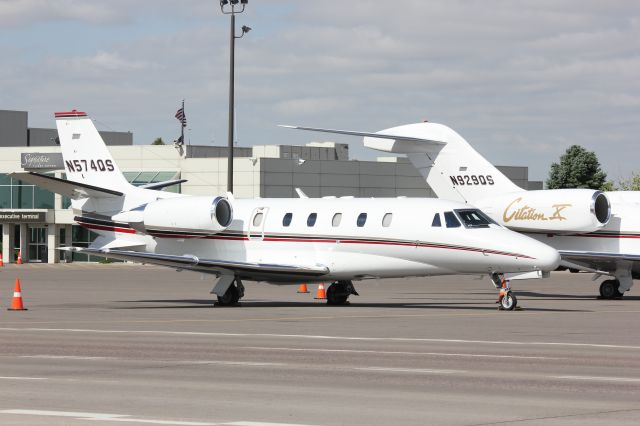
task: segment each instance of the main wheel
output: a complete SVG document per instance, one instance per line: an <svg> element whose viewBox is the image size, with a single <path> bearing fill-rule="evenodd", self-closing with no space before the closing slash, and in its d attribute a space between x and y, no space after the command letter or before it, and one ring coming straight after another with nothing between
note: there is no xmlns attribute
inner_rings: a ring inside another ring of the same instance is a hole
<svg viewBox="0 0 640 426"><path fill-rule="evenodd" d="M327 304L332 305L342 305L346 303L348 298L350 294L345 284L341 282L337 282L330 285L327 290L326 296L327 300Z"/></svg>
<svg viewBox="0 0 640 426"><path fill-rule="evenodd" d="M219 305L223 305L223 306L236 304L240 298L240 293L238 288L233 283L227 290L223 296L218 296L218 301Z"/></svg>
<svg viewBox="0 0 640 426"><path fill-rule="evenodd" d="M515 295L511 292L507 292L500 300L500 307L504 310L514 310L517 305L517 299Z"/></svg>
<svg viewBox="0 0 640 426"><path fill-rule="evenodd" d="M619 298L624 295L619 290L619 282L616 280L606 280L601 283L599 290L600 296L604 299L610 299Z"/></svg>

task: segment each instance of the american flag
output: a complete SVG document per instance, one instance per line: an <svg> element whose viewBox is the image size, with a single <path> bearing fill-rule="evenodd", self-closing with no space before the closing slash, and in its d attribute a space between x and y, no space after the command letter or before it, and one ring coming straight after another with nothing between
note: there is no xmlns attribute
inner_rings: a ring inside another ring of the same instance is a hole
<svg viewBox="0 0 640 426"><path fill-rule="evenodd" d="M184 107L181 107L174 116L182 123L182 127L186 127L187 125L186 115L185 115L184 111Z"/></svg>

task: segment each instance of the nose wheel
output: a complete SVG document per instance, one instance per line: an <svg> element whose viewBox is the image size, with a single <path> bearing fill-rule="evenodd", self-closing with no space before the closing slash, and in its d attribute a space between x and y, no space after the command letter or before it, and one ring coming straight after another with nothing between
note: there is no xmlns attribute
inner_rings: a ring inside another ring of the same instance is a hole
<svg viewBox="0 0 640 426"><path fill-rule="evenodd" d="M517 299L515 295L509 290L508 292L505 292L505 294L501 294L499 298L499 308L502 310L513 310L516 308L517 304Z"/></svg>
<svg viewBox="0 0 640 426"><path fill-rule="evenodd" d="M503 275L496 273L491 274L491 278L495 288L499 289L499 293L498 300L495 302L499 305L498 310L506 310L510 311L515 309L517 306L517 299L515 295L512 291L510 287L510 283Z"/></svg>

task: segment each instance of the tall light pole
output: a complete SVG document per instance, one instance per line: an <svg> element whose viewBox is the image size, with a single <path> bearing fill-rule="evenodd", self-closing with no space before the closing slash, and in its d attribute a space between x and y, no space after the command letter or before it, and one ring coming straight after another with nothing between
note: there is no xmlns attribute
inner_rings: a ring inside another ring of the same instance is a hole
<svg viewBox="0 0 640 426"><path fill-rule="evenodd" d="M229 89L229 107L228 130L228 174L227 179L228 183L227 188L228 192L233 192L233 170L234 148L234 121L235 117L234 110L234 73L235 51L235 39L244 37L243 36L252 29L246 26L242 26L242 33L237 37L235 33L235 15L244 12L245 8L249 0L220 0L220 6L222 13L230 15L231 20L230 31L230 66Z"/></svg>

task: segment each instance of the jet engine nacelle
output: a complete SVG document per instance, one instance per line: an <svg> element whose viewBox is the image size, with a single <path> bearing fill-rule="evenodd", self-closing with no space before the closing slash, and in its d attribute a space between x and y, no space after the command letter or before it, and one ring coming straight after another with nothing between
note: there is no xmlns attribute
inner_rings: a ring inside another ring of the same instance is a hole
<svg viewBox="0 0 640 426"><path fill-rule="evenodd" d="M233 210L230 202L225 197L199 196L189 196L157 200L147 204L142 213L142 222L145 232L157 230L166 231L187 231L215 233L224 231L231 223L233 218Z"/></svg>
<svg viewBox="0 0 640 426"><path fill-rule="evenodd" d="M586 189L557 189L551 190L522 191L479 200L473 203L499 223L514 230L522 231L559 233L592 232L604 227L609 221L611 214L610 202L605 194L600 191Z"/></svg>

